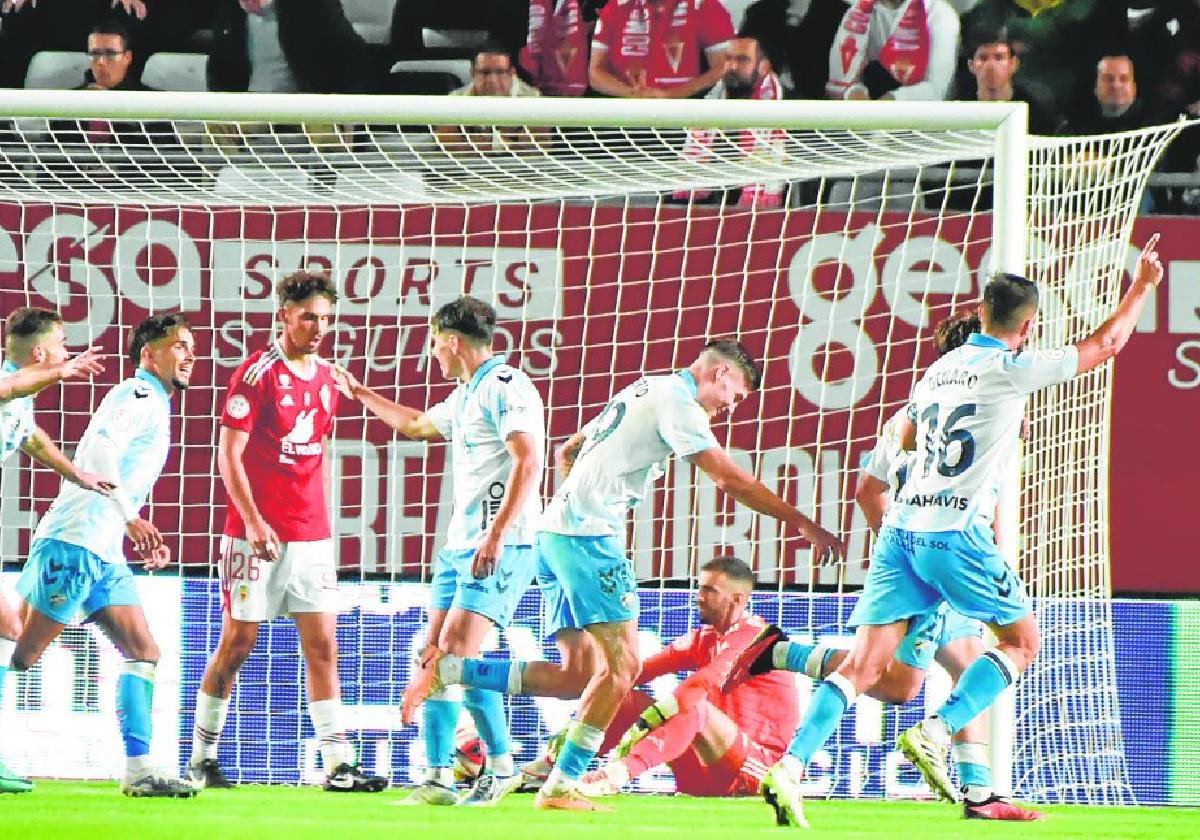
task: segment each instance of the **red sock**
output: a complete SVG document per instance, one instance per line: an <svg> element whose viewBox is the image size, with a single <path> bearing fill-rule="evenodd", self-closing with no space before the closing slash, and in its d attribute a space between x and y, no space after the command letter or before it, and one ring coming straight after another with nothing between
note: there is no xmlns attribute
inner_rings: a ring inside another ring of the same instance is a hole
<svg viewBox="0 0 1200 840"><path fill-rule="evenodd" d="M636 777L650 768L673 761L688 749L705 724L709 707L708 703L701 703L679 713L641 740L624 760L631 778Z"/></svg>
<svg viewBox="0 0 1200 840"><path fill-rule="evenodd" d="M603 756L618 744L625 733L637 720L643 711L653 703L653 698L645 692L638 690L633 690L628 694L606 730L604 740L596 755Z"/></svg>

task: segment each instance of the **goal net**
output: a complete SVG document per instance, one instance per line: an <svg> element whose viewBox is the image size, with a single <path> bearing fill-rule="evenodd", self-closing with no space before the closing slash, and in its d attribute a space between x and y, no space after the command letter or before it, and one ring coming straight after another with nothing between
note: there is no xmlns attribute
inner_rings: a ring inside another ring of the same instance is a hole
<svg viewBox="0 0 1200 840"><path fill-rule="evenodd" d="M975 300L993 268L1029 272L1049 292L1037 339L1042 346L1077 339L1113 306L1130 255L1127 241L1149 167L1176 129L1084 141L1026 141L1021 107L924 102L918 110L865 104L357 98L7 92L0 144L0 306L49 305L63 312L70 346L100 345L111 354L103 377L39 396L39 422L70 451L107 387L133 371L119 350L130 327L151 312L185 310L196 327L202 361L177 406L176 444L147 514L168 537L181 570L137 581L162 655L155 704L154 757L169 767L187 760L198 680L221 627L215 560L225 497L213 462L221 398L233 368L272 338L274 281L297 268L322 266L336 279L342 296L324 353L388 396L421 408L449 394L427 352L429 316L440 303L469 292L497 307L497 346L534 379L547 403L550 440L560 443L638 375L686 366L711 336L736 335L765 362L765 385L716 430L734 459L827 527L849 535L849 562L841 568L814 568L808 550L677 462L630 520L630 549L641 581L643 654L694 627L693 591L700 565L730 551L751 563L760 581L753 609L797 635L849 642L845 623L865 575L869 533L852 500L858 468L885 420L902 406L933 353L929 340L936 321ZM1033 400L1019 494L1018 564L1036 599L1046 642L1014 702L1016 727L999 740L1019 795L1042 801L1130 802L1116 692L1108 598L1106 463L1109 367ZM418 731L401 729L395 709L422 631L430 568L451 511L446 448L402 440L354 406L343 405L331 444L333 521L345 600L338 631L343 699L362 763L401 783L424 763ZM3 694L4 759L13 769L46 776L111 777L122 763L112 704L119 655L88 626L70 631L29 674L11 676ZM294 783L318 779L316 745L304 701L303 666L290 622L267 623L238 681L219 757L235 781ZM950 683L934 672L919 703L895 709L864 698L814 765L810 795L920 796L923 786L893 747L895 734L945 698ZM8 598L33 525L57 491L56 477L11 458L3 467L0 543ZM509 703L518 761L531 760L572 711L564 701L515 698ZM488 640L488 649L528 659L554 656L539 627L538 590L530 590L512 626ZM657 773L642 784L670 790L670 774ZM812 686L797 677L803 706Z"/></svg>

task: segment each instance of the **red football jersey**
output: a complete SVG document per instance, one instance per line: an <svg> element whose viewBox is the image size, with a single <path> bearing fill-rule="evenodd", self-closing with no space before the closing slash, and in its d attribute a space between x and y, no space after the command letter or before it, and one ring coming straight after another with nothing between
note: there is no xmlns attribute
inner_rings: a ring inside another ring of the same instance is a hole
<svg viewBox="0 0 1200 840"><path fill-rule="evenodd" d="M578 0L530 0L528 42L519 55L520 64L530 75L535 86L545 94L555 96L582 96L588 88L588 56L591 27L582 19Z"/></svg>
<svg viewBox="0 0 1200 840"><path fill-rule="evenodd" d="M725 713L751 740L782 755L799 725L800 720L795 675L786 671L773 671L751 678L724 695L719 689L738 654L748 646L767 624L759 617L751 615L732 625L726 633L720 634L713 627L705 625L677 639L643 663L639 683L678 671L695 671L686 681L689 686L702 685L710 702Z"/></svg>
<svg viewBox="0 0 1200 840"><path fill-rule="evenodd" d="M286 362L278 345L274 344L253 354L232 374L220 422L224 426L249 433L242 460L255 503L261 515L283 542L314 541L331 537L323 473L325 438L331 431L339 396L328 364L319 359L311 378L305 379ZM245 537L244 523L234 505L227 501L224 534L234 537Z"/></svg>
<svg viewBox="0 0 1200 840"><path fill-rule="evenodd" d="M724 48L735 35L730 15L719 0L663 0L657 3L646 0L611 0L601 13L593 36L592 49L606 52L607 70L628 84L637 84L656 89L670 89L684 84L702 74L701 52Z"/></svg>

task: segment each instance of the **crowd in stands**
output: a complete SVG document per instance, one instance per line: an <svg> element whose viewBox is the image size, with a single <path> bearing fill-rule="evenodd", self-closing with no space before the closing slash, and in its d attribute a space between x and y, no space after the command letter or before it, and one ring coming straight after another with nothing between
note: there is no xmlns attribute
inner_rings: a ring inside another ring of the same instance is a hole
<svg viewBox="0 0 1200 840"><path fill-rule="evenodd" d="M941 100L1019 100L1029 103L1030 130L1039 134L1098 134L1200 115L1200 3L1196 0L459 0L449 3L428 0L4 0L0 7L0 86L390 94L414 93L487 96L564 96ZM446 149L520 148L537 142L535 131L468 131L448 126L435 130ZM1174 144L1161 168L1176 172L1196 172L1200 138L1190 129ZM778 184L745 189L741 202L778 204ZM697 132L688 138L687 155L703 160L707 139ZM746 148L770 149L772 138L746 133ZM112 126L79 126L88 138L114 134Z"/></svg>

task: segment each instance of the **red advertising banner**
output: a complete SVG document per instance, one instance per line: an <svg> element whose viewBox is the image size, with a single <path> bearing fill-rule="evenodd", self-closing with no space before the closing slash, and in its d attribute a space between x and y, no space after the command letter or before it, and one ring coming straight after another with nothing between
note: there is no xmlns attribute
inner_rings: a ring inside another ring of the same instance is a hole
<svg viewBox="0 0 1200 840"><path fill-rule="evenodd" d="M767 362L765 384L717 432L740 462L829 527L857 531L844 584L861 582L866 531L851 510L855 472L886 414L905 403L916 370L931 361L926 328L958 303L976 299L987 256L987 219L847 219L839 213L728 215L642 208L562 206L385 209L57 208L0 204L0 305L5 312L28 301L58 307L68 322L68 342L76 348L92 341L117 354L122 330L153 310L184 309L196 326L203 363L179 405L178 446L153 496L153 517L165 533L178 533L181 562L209 564L223 518L223 491L214 469L217 411L228 376L244 356L269 340L274 307L270 287L282 273L315 264L329 267L342 290L337 326L324 351L372 385L412 406L428 405L450 392L426 354L429 314L441 303L467 291L494 302L500 323L497 342L543 389L552 441L565 439L642 371L663 371L688 364L709 336L735 332ZM1198 417L1191 391L1200 385L1200 279L1188 243L1200 240L1200 221L1158 218L1168 279L1117 369L1112 456L1114 578L1119 589L1200 592L1200 571L1189 561L1181 531L1189 496L1183 479L1200 471L1200 448L1187 446ZM449 513L444 447L394 439L387 426L344 404L331 449L335 471L334 519L344 569L413 574L428 566ZM759 539L753 559L761 579L793 581L802 542L775 539L774 523L725 504L710 484L669 478L633 523L637 568L643 576L686 576L700 552ZM42 511L57 489L55 476L5 468L0 554L9 560L24 551L31 508ZM41 422L68 445L79 437L101 393L84 384L38 398ZM101 385L132 371L113 362ZM829 571L815 582L833 583L838 573Z"/></svg>

